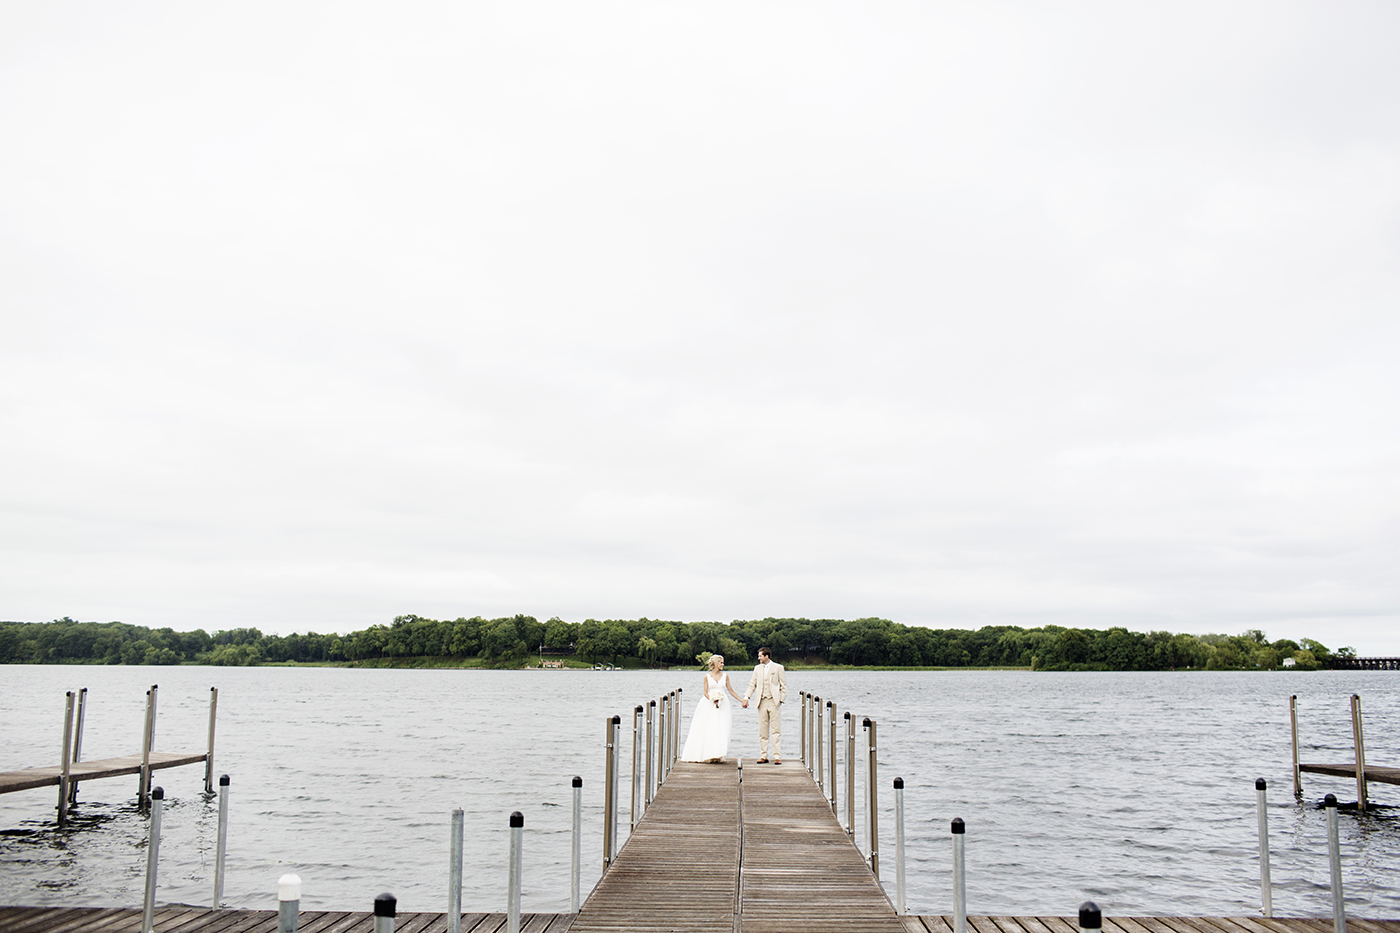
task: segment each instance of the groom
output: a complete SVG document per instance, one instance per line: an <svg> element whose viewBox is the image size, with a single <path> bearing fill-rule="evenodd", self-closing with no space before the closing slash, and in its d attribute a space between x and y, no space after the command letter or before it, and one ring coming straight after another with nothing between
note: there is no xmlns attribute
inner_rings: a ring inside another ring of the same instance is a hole
<svg viewBox="0 0 1400 933"><path fill-rule="evenodd" d="M780 718L781 706L786 696L785 672L783 666L772 661L769 648L763 647L758 650L759 663L755 668L744 697L744 704L747 708L749 696L757 693L760 746L760 756L756 763L768 763L770 735L772 740L772 760L774 764L781 764L781 727Z"/></svg>

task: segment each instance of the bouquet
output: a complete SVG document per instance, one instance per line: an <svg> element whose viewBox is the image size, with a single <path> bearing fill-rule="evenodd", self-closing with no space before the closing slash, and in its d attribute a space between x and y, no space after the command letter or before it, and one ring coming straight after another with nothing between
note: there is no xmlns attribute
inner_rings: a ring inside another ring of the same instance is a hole
<svg viewBox="0 0 1400 933"><path fill-rule="evenodd" d="M722 695L717 693L707 698L712 701L714 705L718 710L721 702Z"/></svg>

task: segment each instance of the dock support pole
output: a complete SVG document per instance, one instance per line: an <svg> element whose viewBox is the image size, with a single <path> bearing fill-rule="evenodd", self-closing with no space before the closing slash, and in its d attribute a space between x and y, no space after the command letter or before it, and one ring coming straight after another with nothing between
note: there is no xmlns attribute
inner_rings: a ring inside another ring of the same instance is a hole
<svg viewBox="0 0 1400 933"><path fill-rule="evenodd" d="M221 908L223 897L228 821L228 798L230 782L230 776L224 773L219 780L219 808L215 864L214 892L212 907L216 910Z"/></svg>
<svg viewBox="0 0 1400 933"><path fill-rule="evenodd" d="M614 850L614 835L616 826L615 813L615 750L618 716L605 719L606 743L604 802L603 854L603 863L605 871L611 864Z"/></svg>
<svg viewBox="0 0 1400 933"><path fill-rule="evenodd" d="M1079 928L1082 933L1099 933L1102 929L1102 913L1097 904L1092 901L1084 901L1079 908Z"/></svg>
<svg viewBox="0 0 1400 933"><path fill-rule="evenodd" d="M138 808L144 813L150 806L151 773L149 761L150 753L153 749L158 685L153 685L147 693L147 706L142 746L142 763L140 772L138 794Z"/></svg>
<svg viewBox="0 0 1400 933"><path fill-rule="evenodd" d="M643 713L643 707L639 705L634 708L634 719L632 741L632 763L630 783L631 798L630 805L630 830L634 831L640 818L641 788L641 724Z"/></svg>
<svg viewBox="0 0 1400 933"><path fill-rule="evenodd" d="M611 830L612 846L612 855L614 860L622 845L619 831L620 809L620 773L621 767L620 716L614 715L612 719L613 744L612 785L611 791L612 811L612 826Z"/></svg>
<svg viewBox="0 0 1400 933"><path fill-rule="evenodd" d="M1358 694L1352 694L1351 699L1351 707L1354 743L1354 757L1357 786L1357 804L1358 812L1364 812L1367 808L1367 782L1365 774L1365 753L1361 711L1361 702Z"/></svg>
<svg viewBox="0 0 1400 933"><path fill-rule="evenodd" d="M301 891L301 880L298 875L289 873L280 877L278 884L278 933L296 933L299 919L299 903Z"/></svg>
<svg viewBox="0 0 1400 933"><path fill-rule="evenodd" d="M206 761L205 786L205 793L213 793L213 774L216 714L217 707L218 691L216 687L211 687L208 738L208 747Z"/></svg>
<svg viewBox="0 0 1400 933"><path fill-rule="evenodd" d="M146 880L143 904L142 933L153 933L153 918L155 899L159 847L161 827L161 815L164 795L163 788L155 787L151 794L151 803Z"/></svg>
<svg viewBox="0 0 1400 933"><path fill-rule="evenodd" d="M863 727L867 730L868 756L867 788L868 800L869 859L874 878L879 881L878 811L878 793L876 727L875 721L867 717L863 721Z"/></svg>
<svg viewBox="0 0 1400 933"><path fill-rule="evenodd" d="M76 720L71 758L71 762L75 765L81 761L81 750L84 727L86 700L88 688L84 687L78 692ZM77 780L70 777L69 783L68 798L70 806L76 803L76 797L78 784Z"/></svg>
<svg viewBox="0 0 1400 933"><path fill-rule="evenodd" d="M577 914L579 909L581 869L581 834L582 830L581 811L581 796L583 779L577 775L572 778L573 798L572 821L571 878L570 913Z"/></svg>
<svg viewBox="0 0 1400 933"><path fill-rule="evenodd" d="M1270 873L1270 853L1269 849L1266 794L1267 782L1263 777L1256 779L1256 787L1259 839L1260 874L1263 916L1272 918L1271 880Z"/></svg>
<svg viewBox="0 0 1400 933"><path fill-rule="evenodd" d="M67 816L75 707L75 694L71 691L67 691L66 699L65 723L60 761L61 765L60 783L57 807L57 820L59 827L67 824Z"/></svg>
<svg viewBox="0 0 1400 933"><path fill-rule="evenodd" d="M1290 698L1290 713L1292 742L1293 780L1295 797L1301 802L1303 794L1299 761L1297 714L1297 696L1293 694Z"/></svg>
<svg viewBox="0 0 1400 933"><path fill-rule="evenodd" d="M447 922L449 933L460 933L463 871L464 821L464 809L456 808L451 811L451 820L449 840L449 877Z"/></svg>
<svg viewBox="0 0 1400 933"><path fill-rule="evenodd" d="M825 798L823 733L822 726L823 721L822 714L822 702L820 697L815 697L814 727L815 745L814 759L816 783L819 791Z"/></svg>
<svg viewBox="0 0 1400 933"><path fill-rule="evenodd" d="M659 698L658 708L657 776L657 790L665 783L667 772L667 761L669 744L668 696L664 694Z"/></svg>
<svg viewBox="0 0 1400 933"><path fill-rule="evenodd" d="M799 737L799 759L806 764L810 774L811 769L810 764L811 758L807 750L807 727L809 707L809 695L804 691L799 691L800 728Z"/></svg>
<svg viewBox="0 0 1400 933"><path fill-rule="evenodd" d="M965 872L965 824L961 818L954 818L951 823L951 828L953 847L953 882L954 920L953 933L966 933L967 923Z"/></svg>
<svg viewBox="0 0 1400 933"><path fill-rule="evenodd" d="M677 688L675 692L675 723L673 728L672 749L672 766L673 768L679 759L680 748L680 736L682 717L682 688Z"/></svg>
<svg viewBox="0 0 1400 933"><path fill-rule="evenodd" d="M648 809L655 793L653 768L654 750L654 720L656 705L656 700L651 700L648 704L646 714L645 805Z"/></svg>
<svg viewBox="0 0 1400 933"><path fill-rule="evenodd" d="M396 910L396 899L393 894L385 892L375 897L373 915L373 933L394 933Z"/></svg>
<svg viewBox="0 0 1400 933"><path fill-rule="evenodd" d="M1329 792L1324 799L1326 815L1333 907L1334 933L1346 933L1346 924L1341 869L1337 811L1337 798Z"/></svg>
<svg viewBox="0 0 1400 933"><path fill-rule="evenodd" d="M855 723L851 714L848 710L844 715L846 726L846 829L848 837L854 840L855 785Z"/></svg>
<svg viewBox="0 0 1400 933"><path fill-rule="evenodd" d="M896 908L899 915L907 914L906 899L905 847L904 824L904 782L902 777L896 777L893 783L896 807Z"/></svg>
<svg viewBox="0 0 1400 933"><path fill-rule="evenodd" d="M829 730L829 765L830 783L828 788L829 802L834 815L837 810L837 729L835 710L835 704L829 700L826 704Z"/></svg>
<svg viewBox="0 0 1400 933"><path fill-rule="evenodd" d="M516 811L511 814L509 821L510 829L510 863L508 885L508 902L507 933L519 933L521 905L521 848L524 820L522 812Z"/></svg>

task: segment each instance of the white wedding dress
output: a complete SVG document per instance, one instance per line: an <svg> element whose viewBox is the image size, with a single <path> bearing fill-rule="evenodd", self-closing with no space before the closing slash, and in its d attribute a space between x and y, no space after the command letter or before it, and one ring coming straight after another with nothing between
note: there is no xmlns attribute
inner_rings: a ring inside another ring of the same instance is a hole
<svg viewBox="0 0 1400 933"><path fill-rule="evenodd" d="M691 726L679 760L690 762L701 762L723 758L727 754L732 728L732 706L728 688L728 674L721 672L718 679L705 673L710 699L706 699L702 692L693 714ZM719 699L718 707L714 701L715 697Z"/></svg>

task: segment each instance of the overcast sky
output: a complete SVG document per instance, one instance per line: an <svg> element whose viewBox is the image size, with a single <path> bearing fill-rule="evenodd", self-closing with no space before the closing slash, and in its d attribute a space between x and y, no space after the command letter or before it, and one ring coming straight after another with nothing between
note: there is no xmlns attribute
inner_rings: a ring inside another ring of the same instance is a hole
<svg viewBox="0 0 1400 933"><path fill-rule="evenodd" d="M155 627L349 632L402 614L681 619L878 616L937 628L1051 624L1316 638L1366 654L1400 654L1400 5L1381 2L557 3L2 3L0 33L0 619L120 621Z"/></svg>

